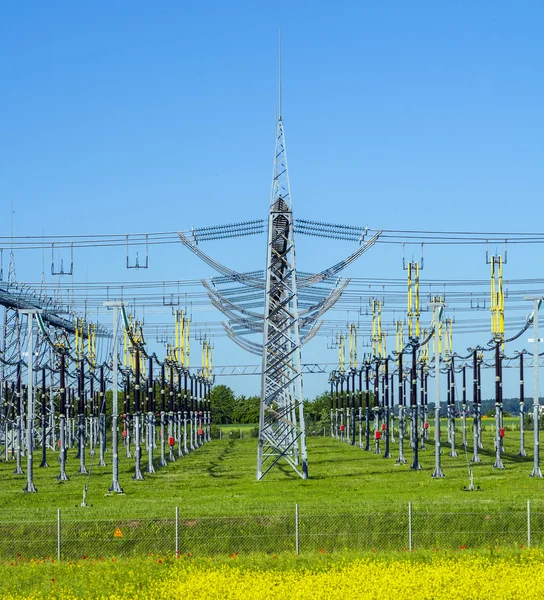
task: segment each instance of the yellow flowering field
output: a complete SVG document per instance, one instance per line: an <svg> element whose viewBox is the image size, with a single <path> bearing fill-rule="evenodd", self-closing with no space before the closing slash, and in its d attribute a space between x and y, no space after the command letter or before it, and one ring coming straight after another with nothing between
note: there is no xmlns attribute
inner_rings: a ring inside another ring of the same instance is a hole
<svg viewBox="0 0 544 600"><path fill-rule="evenodd" d="M413 600L519 600L541 600L544 596L544 552L540 550L524 550L503 555L496 551L484 554L453 553L441 555L437 552L418 555L373 555L361 557L343 556L260 556L224 559L160 558L156 557L134 560L99 560L83 559L76 562L59 564L54 561L14 561L0 564L0 596L4 599L52 598L159 599L164 598L282 600L330 600L394 598L409 598Z"/></svg>

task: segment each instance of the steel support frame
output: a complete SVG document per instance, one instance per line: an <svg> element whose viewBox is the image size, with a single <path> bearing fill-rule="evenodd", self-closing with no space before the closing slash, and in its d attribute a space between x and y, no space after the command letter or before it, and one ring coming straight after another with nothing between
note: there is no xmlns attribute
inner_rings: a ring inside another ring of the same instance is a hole
<svg viewBox="0 0 544 600"><path fill-rule="evenodd" d="M295 255L294 231L283 124L281 115L277 124L276 147L274 162L273 180L268 225L263 346L260 411L257 465L257 480L261 480L280 459L284 459L303 479L308 479L308 468L302 387L301 352Z"/></svg>

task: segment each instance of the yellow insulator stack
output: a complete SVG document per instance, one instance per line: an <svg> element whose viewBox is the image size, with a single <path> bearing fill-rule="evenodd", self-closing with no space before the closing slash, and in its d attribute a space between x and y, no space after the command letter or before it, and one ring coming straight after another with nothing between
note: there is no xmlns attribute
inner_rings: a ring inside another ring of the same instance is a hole
<svg viewBox="0 0 544 600"><path fill-rule="evenodd" d="M129 368L134 371L136 364L136 355L134 346L144 347L145 343L142 322L133 319L133 315L128 315L124 331L123 346L123 362L124 366ZM140 372L142 376L145 376L146 370L146 365L143 354L140 352Z"/></svg>
<svg viewBox="0 0 544 600"><path fill-rule="evenodd" d="M437 326L435 323L435 327L437 327L437 335L438 336L433 336L433 355L436 354L437 349L436 348L436 337L438 338L438 352L441 357L443 350L443 322L440 318ZM435 303L443 303L443 298L439 296L435 296L432 301Z"/></svg>
<svg viewBox="0 0 544 600"><path fill-rule="evenodd" d="M184 328L185 321L184 316L184 311L177 309L174 314L175 318L175 332L174 355L174 359L178 366L184 367L184 361L185 357L184 350L185 337Z"/></svg>
<svg viewBox="0 0 544 600"><path fill-rule="evenodd" d="M207 349L207 380L211 382L213 379L213 346L209 343L208 342Z"/></svg>
<svg viewBox="0 0 544 600"><path fill-rule="evenodd" d="M61 334L60 335L57 329L55 332L54 345L55 349L59 352L57 353L62 353L67 346L65 336Z"/></svg>
<svg viewBox="0 0 544 600"><path fill-rule="evenodd" d="M84 319L76 318L75 321L75 354L76 360L78 364L83 360L85 353L85 347L84 326L85 324Z"/></svg>
<svg viewBox="0 0 544 600"><path fill-rule="evenodd" d="M379 356L381 358L386 358L387 356L387 333L381 329L380 333ZM381 371L385 374L385 365L384 363L381 367ZM380 324L380 330L381 328L381 322Z"/></svg>
<svg viewBox="0 0 544 600"><path fill-rule="evenodd" d="M491 280L490 289L491 303L490 307L491 317L491 332L494 340L500 342L504 342L504 300L503 277L503 257L500 255L496 256L491 256L490 260L491 270Z"/></svg>
<svg viewBox="0 0 544 600"><path fill-rule="evenodd" d="M94 368L96 361L96 341L97 325L93 323L88 323L87 328L87 357L92 370Z"/></svg>
<svg viewBox="0 0 544 600"><path fill-rule="evenodd" d="M182 369L188 369L190 365L190 319L184 310L176 309L174 312L174 344L167 344L167 359Z"/></svg>
<svg viewBox="0 0 544 600"><path fill-rule="evenodd" d="M402 360L401 355L403 351L404 347L404 324L402 320L395 321L396 345L397 361L400 369L400 367Z"/></svg>
<svg viewBox="0 0 544 600"><path fill-rule="evenodd" d="M176 362L176 358L175 347L173 344L167 343L166 346L166 360L169 364L174 363Z"/></svg>
<svg viewBox="0 0 544 600"><path fill-rule="evenodd" d="M345 334L338 334L337 338L338 354L338 371L343 374L346 370L346 346L345 342L346 338Z"/></svg>
<svg viewBox="0 0 544 600"><path fill-rule="evenodd" d="M410 262L407 267L408 279L408 308L407 312L408 322L408 337L411 338L415 337L419 338L420 334L420 314L419 287L419 274L420 266L418 262Z"/></svg>
<svg viewBox="0 0 544 600"><path fill-rule="evenodd" d="M351 323L349 327L349 342L350 364L350 369L357 369L357 323Z"/></svg>
<svg viewBox="0 0 544 600"><path fill-rule="evenodd" d="M383 342L382 337L382 320L381 316L382 302L379 300L372 299L372 336L371 340L372 344L372 354L375 358L380 356L381 348Z"/></svg>
<svg viewBox="0 0 544 600"><path fill-rule="evenodd" d="M404 323L400 320L395 321L396 343L396 349L397 355L401 353L404 347Z"/></svg>
<svg viewBox="0 0 544 600"><path fill-rule="evenodd" d="M144 341L142 322L140 321L134 321L132 329L132 340L134 341L134 345L142 346L145 345L145 339ZM146 363L144 359L143 353L139 353L140 365L140 372L142 377L145 377L146 371ZM131 348L131 368L135 371L136 363L136 353L134 352L134 348Z"/></svg>
<svg viewBox="0 0 544 600"><path fill-rule="evenodd" d="M444 354L447 358L451 358L453 351L453 319L448 317L445 321L445 333L443 341L444 350Z"/></svg>
<svg viewBox="0 0 544 600"><path fill-rule="evenodd" d="M426 344L421 347L420 354L420 361L423 365L427 366L429 362L429 346L430 345ZM423 329L423 339L427 339L429 332L427 329Z"/></svg>
<svg viewBox="0 0 544 600"><path fill-rule="evenodd" d="M444 360L447 365L451 365L453 353L453 318L448 318L444 320L444 324L442 327L442 321L440 324L440 337L439 337L441 344L440 352L444 354Z"/></svg>
<svg viewBox="0 0 544 600"><path fill-rule="evenodd" d="M183 340L182 345L183 365L187 370L190 366L190 328L191 322L190 318L186 316L183 320Z"/></svg>
<svg viewBox="0 0 544 600"><path fill-rule="evenodd" d="M131 366L131 359L130 355L131 351L131 347L129 339L129 332L126 326L125 326L123 338L123 363L124 367ZM128 316L128 328L132 329L133 316L130 313Z"/></svg>
<svg viewBox="0 0 544 600"><path fill-rule="evenodd" d="M202 378L204 378L205 370L205 365L206 357L205 346L206 340L201 340L201 367L198 371L198 376Z"/></svg>
<svg viewBox="0 0 544 600"><path fill-rule="evenodd" d="M143 324L140 320L137 323L137 329L136 340L139 345L144 346L145 342L143 332ZM147 361L146 361L143 353L139 353L140 363L140 372L142 377L145 378L147 374Z"/></svg>
<svg viewBox="0 0 544 600"><path fill-rule="evenodd" d="M212 351L213 347L209 341L203 339L202 344L202 366L200 374L206 381L211 382L213 377Z"/></svg>

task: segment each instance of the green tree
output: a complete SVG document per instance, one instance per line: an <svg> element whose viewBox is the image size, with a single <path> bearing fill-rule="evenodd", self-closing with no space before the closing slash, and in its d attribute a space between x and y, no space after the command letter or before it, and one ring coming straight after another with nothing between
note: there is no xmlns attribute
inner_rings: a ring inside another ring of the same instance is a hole
<svg viewBox="0 0 544 600"><path fill-rule="evenodd" d="M328 428L330 427L330 395L328 391L318 395L312 400L304 400L305 421L309 431L314 430L321 430L323 427Z"/></svg>
<svg viewBox="0 0 544 600"><path fill-rule="evenodd" d="M233 422L236 399L234 393L231 388L225 385L217 385L212 388L210 398L211 396L211 401L212 419L215 424L227 424Z"/></svg>
<svg viewBox="0 0 544 600"><path fill-rule="evenodd" d="M235 421L233 422L244 424L252 424L257 423L259 419L260 399L258 396L252 396L248 398L242 395L236 398L236 405L234 411Z"/></svg>

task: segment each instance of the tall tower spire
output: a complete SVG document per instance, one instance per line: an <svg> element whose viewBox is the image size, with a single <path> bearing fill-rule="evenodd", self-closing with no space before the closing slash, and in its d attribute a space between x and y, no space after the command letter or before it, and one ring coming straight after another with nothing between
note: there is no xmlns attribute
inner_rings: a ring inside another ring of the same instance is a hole
<svg viewBox="0 0 544 600"><path fill-rule="evenodd" d="M278 120L281 121L282 119L282 67L281 44L281 29L279 32L279 51L278 60L279 70L278 85L279 89L278 108Z"/></svg>
<svg viewBox="0 0 544 600"><path fill-rule="evenodd" d="M301 352L292 207L283 122L281 112L281 70L280 66L280 101L276 135L273 175L268 224L267 260L265 278L265 302L260 412L257 471L257 479L261 480L280 459L285 459L303 479L308 479L308 470L302 388L301 365Z"/></svg>
<svg viewBox="0 0 544 600"><path fill-rule="evenodd" d="M15 269L14 254L12 249L10 252L8 275L7 281L8 287L14 286L16 283L16 273Z"/></svg>
<svg viewBox="0 0 544 600"><path fill-rule="evenodd" d="M258 274L238 272L222 264L204 252L197 242L262 233L265 220L194 229L190 235L179 233L182 243L207 264L220 273L221 277L203 282L213 306L222 312L229 320L222 323L227 336L245 350L262 357L262 369L257 466L257 480L262 479L282 458L304 479L308 479L308 470L302 388L301 347L316 334L323 322L317 320L338 301L350 280L334 276L374 245L382 231L377 232L368 240L364 240L367 231L352 226L346 227L303 220L297 220L296 227L302 233L338 237L338 228L346 232L342 239L359 242L360 247L345 259L322 271L297 278L294 235L295 223L293 218L282 110L281 55L280 51L279 94L274 161L267 231L266 271L263 277ZM256 312L254 302L243 298L233 303L230 285L234 283L252 289L252 294L264 292L264 312ZM316 301L310 289L319 283L332 288L327 296ZM300 288L305 305L300 314L298 288ZM251 338L262 332L263 344L256 342ZM222 295L216 284L228 286Z"/></svg>

